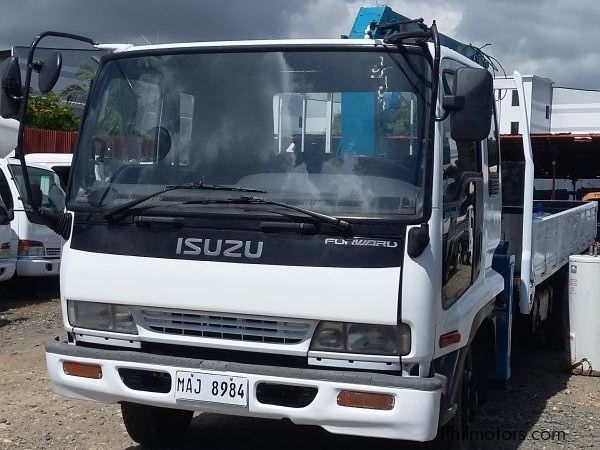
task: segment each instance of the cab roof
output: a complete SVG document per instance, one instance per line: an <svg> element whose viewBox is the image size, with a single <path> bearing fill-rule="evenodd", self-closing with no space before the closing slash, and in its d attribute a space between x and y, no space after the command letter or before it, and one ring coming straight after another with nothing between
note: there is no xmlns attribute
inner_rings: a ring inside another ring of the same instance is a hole
<svg viewBox="0 0 600 450"><path fill-rule="evenodd" d="M279 47L283 46L290 47L318 46L377 47L379 46L384 47L394 48L395 45L384 44L383 40L377 39L278 39L276 40L249 40L227 41L187 42L150 45L125 45L119 44L112 47L117 53L134 51L138 52L149 52L174 49L201 49L235 47L233 48L246 47ZM103 45L102 48L107 48L107 45Z"/></svg>
<svg viewBox="0 0 600 450"><path fill-rule="evenodd" d="M96 47L124 55L128 53L149 53L182 50L188 51L196 49L201 50L233 49L262 47L266 48L295 47L309 47L386 48L392 49L396 48L396 44L385 44L382 39L278 39L274 40L249 40L225 41L186 42L150 45L115 44L100 44ZM481 67L470 59L459 53L447 47L441 46L441 56L451 58L471 67ZM428 43L431 55L435 54L432 42ZM416 45L408 44L406 45L414 48Z"/></svg>

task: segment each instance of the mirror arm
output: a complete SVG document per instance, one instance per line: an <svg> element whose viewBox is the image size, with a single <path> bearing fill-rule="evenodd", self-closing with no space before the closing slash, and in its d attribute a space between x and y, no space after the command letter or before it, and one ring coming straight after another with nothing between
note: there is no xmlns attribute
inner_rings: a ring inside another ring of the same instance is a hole
<svg viewBox="0 0 600 450"><path fill-rule="evenodd" d="M464 96L448 95L443 95L442 106L444 110L444 114L440 117L436 117L436 121L442 121L446 119L453 111L457 111L465 108L465 100Z"/></svg>
<svg viewBox="0 0 600 450"><path fill-rule="evenodd" d="M33 70L39 73L43 66L44 65L40 62L35 62L35 61L31 63L31 65Z"/></svg>
<svg viewBox="0 0 600 450"><path fill-rule="evenodd" d="M440 38L435 19L430 27L434 50L434 55L432 63L432 73L430 97L429 103L428 128L428 137L426 141L426 149L425 172L424 176L426 180L429 180L427 189L432 189L431 185L433 178L433 156L435 144L435 121L437 113L437 107L440 72L441 54L441 49ZM423 220L427 221L430 219L432 211L432 195L426 195L423 206L425 212Z"/></svg>
<svg viewBox="0 0 600 450"><path fill-rule="evenodd" d="M26 190L28 201L34 213L38 214L41 218L48 214L40 210L35 198L33 196L23 148L25 123L27 118L27 105L29 98L32 72L35 68L35 64L33 58L35 51L41 40L50 36L70 39L88 43L93 46L97 43L89 38L68 33L48 31L37 36L32 43L28 53L25 83L23 87L19 116L19 125L17 141L17 145L15 149L15 156L19 159L22 170L23 180ZM64 226L57 226L60 230L64 229ZM48 225L54 231L58 232L52 226ZM67 213L57 213L61 215ZM69 215L69 222L71 220Z"/></svg>

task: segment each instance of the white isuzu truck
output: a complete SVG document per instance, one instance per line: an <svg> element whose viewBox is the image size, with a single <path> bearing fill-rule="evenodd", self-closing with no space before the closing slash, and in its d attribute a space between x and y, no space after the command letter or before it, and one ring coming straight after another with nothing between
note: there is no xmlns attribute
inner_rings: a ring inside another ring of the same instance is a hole
<svg viewBox="0 0 600 450"><path fill-rule="evenodd" d="M62 254L61 302L67 339L46 345L46 360L54 391L69 397L121 404L124 422L132 439L145 444L169 443L182 437L195 411L281 419L320 426L333 433L433 442L445 448L464 446L472 413L485 391L485 382L509 356L514 244L502 240L502 187L492 79L475 52L455 51L466 47L418 21L407 21L386 7L362 8L349 39L220 42L118 47L103 59L88 100L70 178L65 213L54 213L33 202L27 213L66 238ZM14 57L3 67L3 115L24 114L32 71L38 71L41 92L50 88L61 66L58 54L36 63L35 47L46 35L68 37L96 45L91 39L59 33L44 33L34 40L29 56L27 76L22 90ZM532 266L528 257L536 242L522 233L521 273ZM526 195L520 210L524 229L532 230L532 199ZM533 276L526 295L535 297ZM529 174L524 189L533 187Z"/></svg>

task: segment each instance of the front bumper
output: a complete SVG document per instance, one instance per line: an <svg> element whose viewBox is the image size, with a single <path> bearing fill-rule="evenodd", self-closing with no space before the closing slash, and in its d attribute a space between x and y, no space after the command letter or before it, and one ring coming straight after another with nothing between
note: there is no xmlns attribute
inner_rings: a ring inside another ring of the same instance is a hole
<svg viewBox="0 0 600 450"><path fill-rule="evenodd" d="M12 278L15 273L16 267L16 259L0 259L0 282L8 280Z"/></svg>
<svg viewBox="0 0 600 450"><path fill-rule="evenodd" d="M30 277L53 276L59 275L60 269L60 259L47 259L41 258L19 257L16 263L16 275L19 276Z"/></svg>
<svg viewBox="0 0 600 450"><path fill-rule="evenodd" d="M437 378L403 377L385 374L257 365L169 356L132 351L109 350L88 348L57 342L52 342L46 345L46 361L54 392L73 398L112 403L125 401L164 407L213 412L224 414L280 419L286 418L297 424L318 425L332 433L420 441L432 440L437 433L442 381ZM173 383L177 371L194 369L247 378L249 383L248 408L175 400ZM301 408L281 406L259 402L256 396L256 385L261 382L318 388L316 396L309 405ZM170 393L161 393L130 389L125 385L118 372L119 368L157 370L170 373L172 382ZM338 406L337 395L342 389L395 395L394 409L387 411ZM63 361L71 361L102 365L102 379L83 378L64 374Z"/></svg>

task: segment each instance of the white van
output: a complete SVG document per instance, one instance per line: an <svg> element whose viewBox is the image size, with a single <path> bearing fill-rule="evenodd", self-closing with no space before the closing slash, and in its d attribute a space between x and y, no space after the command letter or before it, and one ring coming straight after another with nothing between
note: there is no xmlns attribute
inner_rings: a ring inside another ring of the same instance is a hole
<svg viewBox="0 0 600 450"><path fill-rule="evenodd" d="M6 207L0 196L0 282L8 280L12 278L15 272L16 266L16 248L11 243L12 229L10 223L14 217L13 211Z"/></svg>
<svg viewBox="0 0 600 450"><path fill-rule="evenodd" d="M64 190L66 190L73 156L71 153L30 153L25 156L27 165L32 164L39 166L42 166L53 171L58 175Z"/></svg>
<svg viewBox="0 0 600 450"><path fill-rule="evenodd" d="M12 232L10 242L10 249L16 249L16 276L54 276L59 275L61 246L61 237L42 225L31 223L26 215L22 198L27 202L27 194L24 187L21 169L18 159L8 157L0 160L0 195L7 208L14 210L14 219L11 223ZM33 189L33 195L39 196L38 203L43 207L60 211L64 209L65 194L58 176L55 172L37 164L28 164L30 181Z"/></svg>

